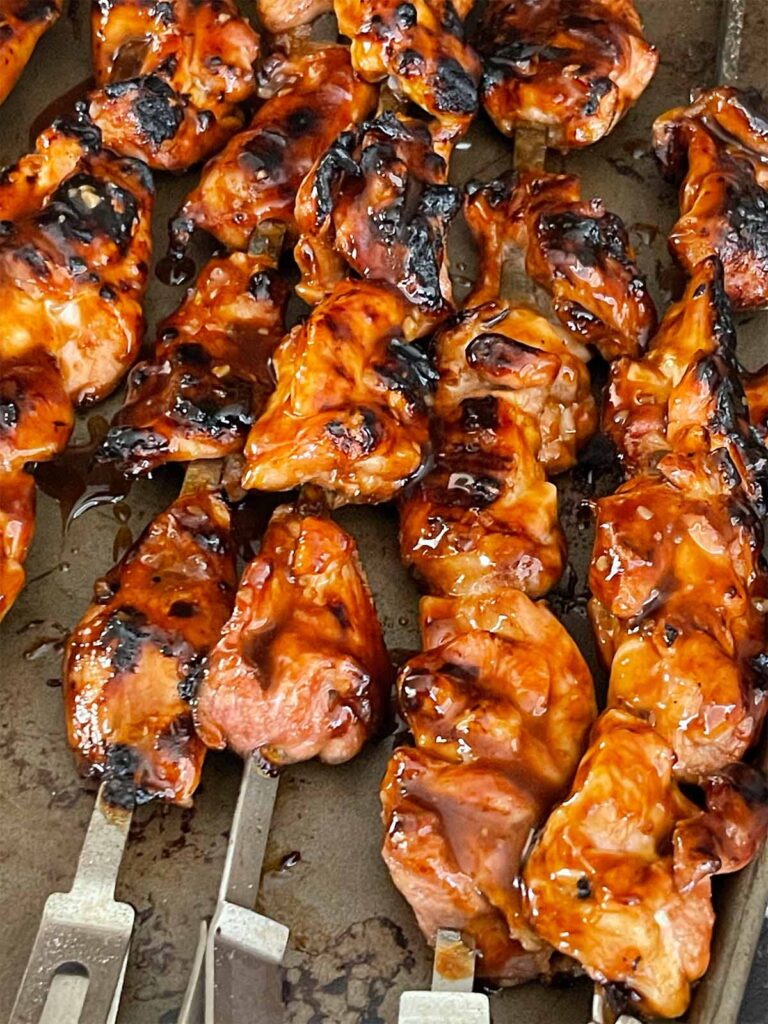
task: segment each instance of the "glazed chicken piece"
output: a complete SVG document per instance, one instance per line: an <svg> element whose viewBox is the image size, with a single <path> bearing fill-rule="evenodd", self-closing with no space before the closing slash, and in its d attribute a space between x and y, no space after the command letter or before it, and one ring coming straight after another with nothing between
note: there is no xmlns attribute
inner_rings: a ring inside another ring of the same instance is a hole
<svg viewBox="0 0 768 1024"><path fill-rule="evenodd" d="M592 144L610 133L649 84L658 64L658 51L644 39L642 24L632 0L490 0L485 7L477 35L477 47L485 63L480 95L487 112L501 132L512 135L519 126L534 125L547 129L547 144L563 151Z"/></svg>
<svg viewBox="0 0 768 1024"><path fill-rule="evenodd" d="M655 121L653 132L654 149L666 178L680 184L680 216L669 237L670 250L689 275L706 258L717 254L724 265L726 294L737 309L751 309L768 304L768 107L759 93L723 86L701 93L691 105L670 110Z"/></svg>
<svg viewBox="0 0 768 1024"><path fill-rule="evenodd" d="M273 387L268 362L283 333L288 288L268 256L239 253L210 260L178 309L160 326L153 360L138 364L130 374L127 400L117 414L100 450L101 459L118 461L122 472L133 474L147 472L166 462L210 459L240 452L253 419L260 414Z"/></svg>
<svg viewBox="0 0 768 1024"><path fill-rule="evenodd" d="M621 218L606 210L601 200L581 201L578 177L540 171L516 173L478 188L471 187L465 213L481 254L480 272L471 300L477 303L496 298L501 292L504 269L512 249L524 252L526 274L550 297L552 311L572 336L598 349L609 362L620 355L637 356L643 351L656 328L656 310Z"/></svg>
<svg viewBox="0 0 768 1024"><path fill-rule="evenodd" d="M277 508L264 537L259 555L247 566L238 591L235 609L211 655L196 705L195 718L199 735L210 748L230 747L244 758L254 754L274 766L316 758L329 763L341 763L354 757L377 728L388 701L393 673L370 592L353 538L320 510L301 504Z"/></svg>
<svg viewBox="0 0 768 1024"><path fill-rule="evenodd" d="M204 659L218 638L233 606L237 579L228 508L215 492L201 486L181 496L153 522L120 562L95 586L94 601L68 640L64 664L64 682L69 741L85 772L106 781L108 800L124 807L158 797L180 805L188 805L199 780L205 749L193 728L191 703L199 682Z"/></svg>
<svg viewBox="0 0 768 1024"><path fill-rule="evenodd" d="M748 409L749 420L764 444L768 435L768 363L757 371L750 373L741 373Z"/></svg>
<svg viewBox="0 0 768 1024"><path fill-rule="evenodd" d="M2 0L0 4L0 104L7 98L26 66L38 41L59 18L61 11L61 3L57 0Z"/></svg>
<svg viewBox="0 0 768 1024"><path fill-rule="evenodd" d="M309 34L309 26L322 16L333 11L333 0L255 0L260 23L269 35L278 37L286 36L289 43Z"/></svg>
<svg viewBox="0 0 768 1024"><path fill-rule="evenodd" d="M347 502L370 503L391 500L421 468L430 448L425 398L432 371L420 349L406 343L410 310L402 293L385 285L367 281L345 281L300 324L295 327L278 346L272 359L277 384L261 417L254 423L247 440L243 487L269 491L286 491L310 482L332 493L335 504Z"/></svg>
<svg viewBox="0 0 768 1024"><path fill-rule="evenodd" d="M351 40L351 57L356 71L370 83L387 80L402 97L420 107L433 119L432 132L437 151L447 160L454 144L466 133L478 110L478 91L481 69L478 57L465 42L463 21L472 6L470 0L461 0L455 4L449 0L333 0L340 31Z"/></svg>
<svg viewBox="0 0 768 1024"><path fill-rule="evenodd" d="M711 875L739 870L758 850L768 824L768 795L763 780L745 765L734 765L707 783L705 812L683 795L674 776L674 752L650 725L622 711L606 711L595 728L590 748L582 761L569 798L551 814L524 868L526 907L537 932L558 950L577 959L594 979L610 984L615 996L623 990L631 1011L677 1018L688 1008L691 986L707 969L714 916L711 899Z"/></svg>
<svg viewBox="0 0 768 1024"><path fill-rule="evenodd" d="M300 184L306 175L342 132L366 118L376 104L376 90L359 79L353 71L347 46L327 45L310 49L295 56L274 56L264 69L266 102L260 107L248 128L235 136L220 153L204 167L199 185L192 191L170 227L172 251L183 252L195 227L206 230L229 249L246 250L256 228L270 220L284 223L290 235L295 236L294 208Z"/></svg>
<svg viewBox="0 0 768 1024"><path fill-rule="evenodd" d="M447 162L435 153L429 131L423 122L387 111L359 128L343 133L315 165L302 184L297 199L296 214L300 235L295 254L303 278L296 291L310 304L317 304L351 268L356 274L396 286L425 318L425 328L443 318L453 309L451 284L447 269L445 247L448 226L461 207L460 190L447 184Z"/></svg>
<svg viewBox="0 0 768 1024"><path fill-rule="evenodd" d="M557 491L546 477L573 464L578 446L595 431L596 415L584 351L561 330L529 307L490 302L462 313L457 324L440 331L434 343L439 378L434 401L435 435L435 467L409 490L402 501L400 539L402 555L432 594L490 594L511 587L539 597L558 581L565 562L565 542L558 520Z"/></svg>
<svg viewBox="0 0 768 1024"><path fill-rule="evenodd" d="M120 159L101 148L100 133L81 112L74 121L57 121L39 137L34 152L25 156L0 177L0 306L7 321L0 340L0 516L4 528L0 594L0 617L8 610L23 584L23 562L34 530L34 496L31 481L22 471L26 463L53 459L67 444L74 422L74 406L104 398L116 385L138 352L143 330L141 301L146 284L150 249L150 219L153 201L152 184L145 167L135 161Z"/></svg>
<svg viewBox="0 0 768 1024"><path fill-rule="evenodd" d="M256 83L253 66L259 55L259 38L245 18L241 17L233 0L166 0L153 4L143 0L94 0L92 7L92 42L94 73L98 89L89 96L89 112L102 131L106 145L117 152L142 159L152 168L180 172L212 154L243 124L243 115L238 106L256 93Z"/></svg>
<svg viewBox="0 0 768 1024"><path fill-rule="evenodd" d="M518 983L547 971L551 950L535 936L523 915L518 877L522 859L531 835L554 799L563 794L581 755L596 711L591 676L575 644L550 612L515 590L506 590L488 598L422 599L421 611L424 652L411 659L400 672L397 685L400 709L415 738L416 748L399 747L393 755L380 790L386 834L382 853L396 885L412 906L424 935L433 944L438 928L454 928L473 938L479 953L477 974L496 983Z"/></svg>

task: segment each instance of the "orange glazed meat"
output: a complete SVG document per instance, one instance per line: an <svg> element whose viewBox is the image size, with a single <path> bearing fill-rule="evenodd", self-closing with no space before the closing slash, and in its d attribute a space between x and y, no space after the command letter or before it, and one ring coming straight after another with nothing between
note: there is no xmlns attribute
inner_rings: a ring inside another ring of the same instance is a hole
<svg viewBox="0 0 768 1024"><path fill-rule="evenodd" d="M354 67L367 81L378 82L387 79L400 95L423 109L434 121L431 129L437 150L447 159L454 143L466 133L478 109L478 88L481 69L478 57L465 42L463 20L472 6L467 0L405 0L333 0L340 32L351 40L351 56Z"/></svg>
<svg viewBox="0 0 768 1024"><path fill-rule="evenodd" d="M34 533L36 492L34 478L22 470L10 471L0 471L0 622L10 609L23 586L25 581L24 563Z"/></svg>
<svg viewBox="0 0 768 1024"><path fill-rule="evenodd" d="M382 284L365 281L341 282L301 325L296 326L279 345L272 360L277 384L263 414L255 422L247 439L243 486L268 491L284 491L311 482L333 493L335 503L389 501L421 469L430 447L425 396L431 372L424 354L402 339L408 336L408 304L400 292Z"/></svg>
<svg viewBox="0 0 768 1024"><path fill-rule="evenodd" d="M201 487L179 497L164 513L157 517L119 563L95 586L94 601L68 640L64 665L64 682L69 740L85 771L107 781L109 801L126 806L156 797L187 806L199 781L205 748L193 729L191 702L198 684L204 658L217 640L232 608L237 580L228 509L216 493Z"/></svg>
<svg viewBox="0 0 768 1024"><path fill-rule="evenodd" d="M295 235L294 207L300 184L317 159L324 154L338 136L370 114L376 102L376 90L359 79L353 72L347 47L336 45L316 46L295 56L273 56L264 70L266 102L260 107L247 129L232 138L225 148L204 167L201 178L172 223L172 246L176 251L183 250L195 228L205 229L228 248L247 250L253 231L267 219L281 222Z"/></svg>
<svg viewBox="0 0 768 1024"><path fill-rule="evenodd" d="M632 0L490 0L484 9L476 39L484 63L482 98L487 112L502 132L512 135L518 127L533 124L547 129L548 144L564 151L594 143L608 134L647 87L658 64L658 53L643 37L641 22Z"/></svg>
<svg viewBox="0 0 768 1024"><path fill-rule="evenodd" d="M529 838L553 800L563 793L581 755L595 712L592 678L574 643L550 612L521 593L509 590L489 598L422 599L421 611L424 652L408 661L397 678L400 709L415 738L416 749L401 747L395 751L380 789L386 833L382 853L396 885L408 900L427 939L434 943L437 928L454 928L473 938L479 952L478 975L499 983L518 983L546 971L551 952L534 934L523 916L518 876Z"/></svg>
<svg viewBox="0 0 768 1024"><path fill-rule="evenodd" d="M763 98L756 92L723 86L701 93L690 106L672 109L656 120L653 131L654 151L667 178L680 184L680 216L669 237L670 250L689 274L707 257L717 255L723 262L727 295L737 309L749 309L768 305L768 109Z"/></svg>
<svg viewBox="0 0 768 1024"><path fill-rule="evenodd" d="M61 3L55 0L0 0L0 104L7 98L27 64L39 39L59 18L61 11Z"/></svg>
<svg viewBox="0 0 768 1024"><path fill-rule="evenodd" d="M627 713L615 710L604 713L594 730L591 747L582 761L569 798L552 813L523 869L527 912L538 933L560 951L576 958L593 978L624 992L631 1011L676 1018L687 1010L692 985L707 969L714 916L711 901L711 875L740 869L760 846L768 820L768 801L763 780L744 765L735 765L707 783L707 811L702 811L682 794L674 777L674 752L650 725Z"/></svg>
<svg viewBox="0 0 768 1024"><path fill-rule="evenodd" d="M299 507L282 506L274 513L258 556L247 566L238 591L235 609L209 659L196 706L197 731L207 745L218 749L228 745L244 758L254 753L275 766L317 758L335 764L354 758L377 727L388 700L392 672L370 591L352 538L326 515Z"/></svg>
<svg viewBox="0 0 768 1024"><path fill-rule="evenodd" d="M131 373L126 401L115 418L100 451L101 459L118 461L123 472L142 473L167 462L214 458L241 451L253 418L260 413L272 386L269 369L270 356L283 333L287 287L267 256L238 253L210 260L180 306L161 326L153 360L138 364Z"/></svg>
<svg viewBox="0 0 768 1024"><path fill-rule="evenodd" d="M341 134L304 180L297 196L296 213L300 234L295 254L303 276L297 292L310 304L318 303L346 274L348 266L359 275L392 284L422 313L428 324L444 318L453 309L452 292L446 261L445 245L448 226L461 207L460 190L447 184L447 162L435 153L427 126L418 120L387 112L353 130Z"/></svg>
<svg viewBox="0 0 768 1024"><path fill-rule="evenodd" d="M218 149L244 122L238 106L257 90L253 66L259 54L259 38L231 0L97 0L92 7L92 42L94 71L98 89L89 95L89 112L102 131L106 145L118 152L143 159L150 167L170 171L183 171Z"/></svg>

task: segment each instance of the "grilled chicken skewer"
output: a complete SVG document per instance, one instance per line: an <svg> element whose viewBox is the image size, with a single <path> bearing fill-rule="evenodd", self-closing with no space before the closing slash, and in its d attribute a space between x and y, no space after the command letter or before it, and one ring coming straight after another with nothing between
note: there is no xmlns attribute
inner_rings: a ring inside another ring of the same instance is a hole
<svg viewBox="0 0 768 1024"><path fill-rule="evenodd" d="M8 97L31 57L37 43L41 37L58 19L61 13L61 3L56 0L47 0L41 4L38 0L4 0L0 5L0 105Z"/></svg>
<svg viewBox="0 0 768 1024"><path fill-rule="evenodd" d="M136 0L92 0L92 43L94 74L98 88L89 95L89 113L101 129L106 145L128 156L140 157L152 168L170 171L183 171L221 147L244 123L239 105L255 94L256 82L253 66L259 55L259 38L231 0L174 0L153 6Z"/></svg>
<svg viewBox="0 0 768 1024"><path fill-rule="evenodd" d="M24 468L28 463L52 459L65 447L74 425L74 409L108 396L137 355L143 331L141 301L146 285L151 243L152 182L144 165L103 150L100 132L81 109L73 120L58 120L38 138L35 149L7 171L0 185L0 296L8 327L0 342L0 508L4 525L0 567L0 617L8 611L24 581L23 563L34 530L34 487Z"/></svg>

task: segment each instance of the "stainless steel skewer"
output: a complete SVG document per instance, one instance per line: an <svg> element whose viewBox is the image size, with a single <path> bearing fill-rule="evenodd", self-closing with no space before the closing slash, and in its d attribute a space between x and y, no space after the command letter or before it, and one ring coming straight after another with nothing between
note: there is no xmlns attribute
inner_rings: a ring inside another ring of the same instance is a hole
<svg viewBox="0 0 768 1024"><path fill-rule="evenodd" d="M436 938L431 991L407 991L401 995L398 1024L490 1024L490 1003L487 995L472 992L475 967L475 951L464 942L459 932L446 929L439 929Z"/></svg>

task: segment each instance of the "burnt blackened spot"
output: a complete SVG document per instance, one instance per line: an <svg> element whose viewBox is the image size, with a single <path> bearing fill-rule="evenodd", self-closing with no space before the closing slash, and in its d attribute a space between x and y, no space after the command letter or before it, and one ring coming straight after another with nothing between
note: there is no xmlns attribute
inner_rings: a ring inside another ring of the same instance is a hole
<svg viewBox="0 0 768 1024"><path fill-rule="evenodd" d="M166 27L172 25L175 20L173 4L165 0L161 0L153 6L153 14L155 19L161 24Z"/></svg>
<svg viewBox="0 0 768 1024"><path fill-rule="evenodd" d="M577 893L577 898L581 900L585 900L591 897L592 891L589 879L586 875L583 875L578 878L576 887Z"/></svg>
<svg viewBox="0 0 768 1024"><path fill-rule="evenodd" d="M398 26L402 29L408 29L414 26L417 20L417 9L412 3L406 2L398 4L395 10L395 20Z"/></svg>
<svg viewBox="0 0 768 1024"><path fill-rule="evenodd" d="M139 760L137 752L132 748L124 744L110 744L106 750L106 761L103 772L103 792L105 800L113 806L129 809L133 808L137 801L137 786L136 777L139 767Z"/></svg>
<svg viewBox="0 0 768 1024"><path fill-rule="evenodd" d="M356 143L356 134L348 130L339 136L319 162L313 182L313 192L316 208L316 224L318 228L332 213L336 193L345 176L356 177L360 175L360 169L352 156Z"/></svg>
<svg viewBox="0 0 768 1024"><path fill-rule="evenodd" d="M251 275L248 284L248 291L251 296L258 301L263 302L269 301L271 297L272 278L268 271L258 271Z"/></svg>
<svg viewBox="0 0 768 1024"><path fill-rule="evenodd" d="M451 0L447 0L443 9L442 24L444 31L461 41L464 39L464 25L454 5Z"/></svg>
<svg viewBox="0 0 768 1024"><path fill-rule="evenodd" d="M501 334L487 332L477 336L467 347L466 352L467 363L473 368L482 369L492 374L500 374L521 369L536 362L540 357L540 352L532 347Z"/></svg>
<svg viewBox="0 0 768 1024"><path fill-rule="evenodd" d="M132 671L138 663L141 651L150 636L151 631L145 615L129 605L115 610L110 614L101 635L100 640L103 645L112 645L111 654L112 667L115 674Z"/></svg>
<svg viewBox="0 0 768 1024"><path fill-rule="evenodd" d="M498 427L498 399L491 394L482 398L472 398L464 399L461 404L461 423L464 430L471 432L482 430L492 430Z"/></svg>
<svg viewBox="0 0 768 1024"><path fill-rule="evenodd" d="M113 182L96 178L86 173L79 173L64 181L53 194L51 201L39 217L39 223L52 233L58 233L66 239L89 245L98 237L107 237L123 251L131 240L138 213L137 199L128 191Z"/></svg>
<svg viewBox="0 0 768 1024"><path fill-rule="evenodd" d="M610 78L606 77L599 77L594 79L590 83L588 97L583 109L585 115L590 116L594 115L597 111L603 98L614 88L613 84Z"/></svg>
<svg viewBox="0 0 768 1024"><path fill-rule="evenodd" d="M465 664L454 662L445 662L438 668L438 674L451 678L463 683L476 683L480 676L480 666L471 663Z"/></svg>
<svg viewBox="0 0 768 1024"><path fill-rule="evenodd" d="M727 239L722 257L727 266L730 257L745 253L765 270L768 269L768 191L760 187L752 175L741 175L737 186L730 185L727 192L727 214L730 225L735 235Z"/></svg>
<svg viewBox="0 0 768 1024"><path fill-rule="evenodd" d="M568 265L573 263L574 258L585 267L603 266L607 257L626 267L630 266L628 255L628 238L622 221L618 216L608 213L596 217L569 211L557 214L540 216L537 226L542 245L556 271L561 261Z"/></svg>
<svg viewBox="0 0 768 1024"><path fill-rule="evenodd" d="M21 21L28 23L39 21L47 21L56 14L56 6L49 0L23 0L23 2L13 6L13 15Z"/></svg>
<svg viewBox="0 0 768 1024"><path fill-rule="evenodd" d="M493 477L467 472L456 472L449 474L444 491L444 499L445 503L464 508L484 508L491 504L498 499L502 491L502 484Z"/></svg>
<svg viewBox="0 0 768 1024"><path fill-rule="evenodd" d="M184 342L177 347L174 353L173 358L174 363L178 366L187 366L199 369L209 366L211 361L210 354L201 343ZM132 378L132 386L138 386L134 375ZM163 341L167 340L164 336Z"/></svg>
<svg viewBox="0 0 768 1024"><path fill-rule="evenodd" d="M663 632L664 642L667 647L671 647L679 635L679 630L670 624L666 622Z"/></svg>
<svg viewBox="0 0 768 1024"><path fill-rule="evenodd" d="M695 299L701 298L706 293L707 289L706 283L700 283L696 288L693 293L692 298Z"/></svg>
<svg viewBox="0 0 768 1024"><path fill-rule="evenodd" d="M33 272L37 276L42 279L47 279L50 275L50 270L44 257L40 251L31 244L26 244L16 248L16 255L18 259L26 264Z"/></svg>
<svg viewBox="0 0 768 1024"><path fill-rule="evenodd" d="M237 400L235 394L227 394L228 401L224 405L217 401L215 397L193 399L176 394L172 407L169 412L173 419L181 425L202 433L214 439L220 439L234 435L243 435L247 433L253 421L250 406L250 395L246 394L241 400ZM195 382L190 381L190 386L194 387Z"/></svg>
<svg viewBox="0 0 768 1024"><path fill-rule="evenodd" d="M100 462L116 462L125 470L147 459L153 460L170 449L168 440L150 429L138 428L126 426L112 426L108 431L103 441L95 453L96 460Z"/></svg>
<svg viewBox="0 0 768 1024"><path fill-rule="evenodd" d="M768 652L761 652L751 659L751 666L754 673L760 681L762 688L768 689Z"/></svg>
<svg viewBox="0 0 768 1024"><path fill-rule="evenodd" d="M486 32L480 47L485 57L482 84L483 90L491 90L496 86L511 78L529 78L540 61L569 61L572 51L566 48L534 43L518 40L499 46L497 33Z"/></svg>
<svg viewBox="0 0 768 1024"><path fill-rule="evenodd" d="M351 624L346 607L341 600L335 600L330 602L329 609L343 629L349 629Z"/></svg>
<svg viewBox="0 0 768 1024"><path fill-rule="evenodd" d="M304 136L309 135L317 128L319 118L322 114L311 107L301 107L291 111L285 121L286 133L290 138L300 138Z"/></svg>
<svg viewBox="0 0 768 1024"><path fill-rule="evenodd" d="M0 433L13 430L18 424L19 420L19 412L17 404L10 399L0 401Z"/></svg>
<svg viewBox="0 0 768 1024"><path fill-rule="evenodd" d="M53 121L52 128L58 133L71 137L76 138L85 151L92 152L98 152L102 147L102 139L101 132L91 118L88 112L88 107L85 101L79 101L75 106L74 116L58 118Z"/></svg>
<svg viewBox="0 0 768 1024"><path fill-rule="evenodd" d="M198 613L198 606L193 602L182 600L177 600L172 603L169 609L169 614L176 618L191 618Z"/></svg>
<svg viewBox="0 0 768 1024"><path fill-rule="evenodd" d="M196 697L205 672L206 660L202 654L194 654L185 664L182 675L177 684L177 690L181 699L187 703L191 703Z"/></svg>
<svg viewBox="0 0 768 1024"><path fill-rule="evenodd" d="M108 99L119 99L125 96L130 96L130 106L140 132L156 149L175 136L183 120L183 101L167 82L155 75L151 75L109 84L103 90Z"/></svg>
<svg viewBox="0 0 768 1024"><path fill-rule="evenodd" d="M246 143L240 156L240 161L249 171L262 173L270 178L276 174L283 165L287 141L285 136L265 128Z"/></svg>
<svg viewBox="0 0 768 1024"><path fill-rule="evenodd" d="M406 49L400 54L397 65L398 72L403 75L418 74L422 68L425 62L423 57L418 51L411 49Z"/></svg>
<svg viewBox="0 0 768 1024"><path fill-rule="evenodd" d="M115 300L117 296L115 289L108 285L102 285L99 290L99 296L102 300L110 302Z"/></svg>
<svg viewBox="0 0 768 1024"><path fill-rule="evenodd" d="M381 428L375 413L371 410L366 408L359 408L355 416L344 422L333 420L326 425L326 432L331 438L335 446L348 458L357 458L370 454L378 445L381 435Z"/></svg>
<svg viewBox="0 0 768 1024"><path fill-rule="evenodd" d="M386 363L374 367L379 376L386 380L389 385L405 394L411 407L421 410L425 405L425 393L437 384L437 374L427 356L417 345L405 343L395 338L389 343Z"/></svg>
<svg viewBox="0 0 768 1024"><path fill-rule="evenodd" d="M435 78L434 87L435 105L440 112L459 114L470 116L476 114L478 107L478 90L477 83L459 63L453 58L446 58L440 61Z"/></svg>

